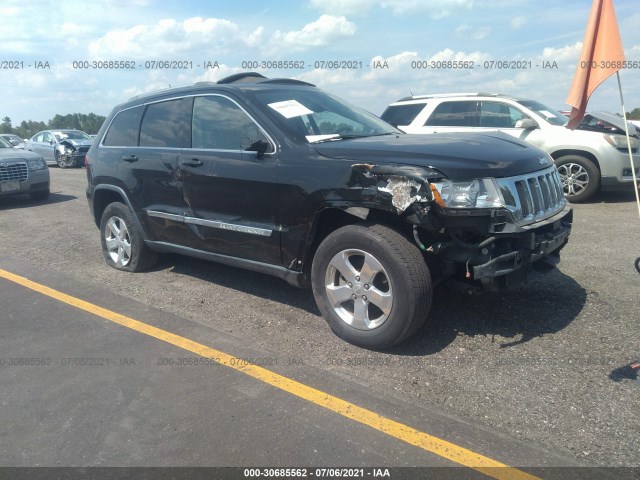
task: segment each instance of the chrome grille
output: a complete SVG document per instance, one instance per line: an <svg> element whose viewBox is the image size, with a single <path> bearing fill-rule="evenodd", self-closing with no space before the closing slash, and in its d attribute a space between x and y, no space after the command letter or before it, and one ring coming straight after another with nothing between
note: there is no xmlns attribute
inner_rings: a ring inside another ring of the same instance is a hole
<svg viewBox="0 0 640 480"><path fill-rule="evenodd" d="M0 182L15 181L23 181L27 180L28 176L28 170L26 162L16 162L14 163L10 163L4 164L0 163Z"/></svg>
<svg viewBox="0 0 640 480"><path fill-rule="evenodd" d="M497 179L504 200L508 208L513 214L517 223L522 225L536 222L552 216L562 210L566 203L564 197L560 177L554 165L544 170L521 176Z"/></svg>

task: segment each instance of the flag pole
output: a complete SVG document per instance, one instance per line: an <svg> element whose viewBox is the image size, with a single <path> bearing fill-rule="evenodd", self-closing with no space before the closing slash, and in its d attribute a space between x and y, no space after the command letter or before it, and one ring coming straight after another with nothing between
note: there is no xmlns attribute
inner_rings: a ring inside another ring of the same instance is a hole
<svg viewBox="0 0 640 480"><path fill-rule="evenodd" d="M632 173L634 188L638 210L638 213L640 217L640 198L639 187L635 171L635 167L632 152L629 132L625 109L624 102L619 73L619 71L616 71L617 80L618 84L622 110L625 128L626 138L627 142L628 150Z"/></svg>

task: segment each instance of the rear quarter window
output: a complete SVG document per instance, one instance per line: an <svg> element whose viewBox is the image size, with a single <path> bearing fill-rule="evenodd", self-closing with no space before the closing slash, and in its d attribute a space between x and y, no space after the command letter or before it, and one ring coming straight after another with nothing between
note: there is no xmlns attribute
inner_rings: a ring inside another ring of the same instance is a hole
<svg viewBox="0 0 640 480"><path fill-rule="evenodd" d="M403 126L410 125L419 113L425 108L426 104L423 103L419 104L393 105L387 108L382 114L381 118L388 123L394 126Z"/></svg>
<svg viewBox="0 0 640 480"><path fill-rule="evenodd" d="M108 146L137 146L140 123L144 106L141 106L121 111L116 114L104 138L103 145Z"/></svg>

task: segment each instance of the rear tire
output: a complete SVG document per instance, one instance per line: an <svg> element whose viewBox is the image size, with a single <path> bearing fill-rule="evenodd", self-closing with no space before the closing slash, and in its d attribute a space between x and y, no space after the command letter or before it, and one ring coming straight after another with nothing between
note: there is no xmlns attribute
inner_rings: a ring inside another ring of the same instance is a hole
<svg viewBox="0 0 640 480"><path fill-rule="evenodd" d="M140 272L153 267L157 261L157 254L147 247L134 219L133 214L127 206L119 202L113 202L106 207L101 217L100 230L101 243L104 256L107 264L116 269L132 272Z"/></svg>
<svg viewBox="0 0 640 480"><path fill-rule="evenodd" d="M600 182L600 173L597 166L591 160L579 155L566 155L554 160L561 177L563 189L566 197L570 202L577 203L583 202L588 200L598 191Z"/></svg>
<svg viewBox="0 0 640 480"><path fill-rule="evenodd" d="M313 260L311 275L313 291L318 307L336 335L353 344L370 349L386 349L398 344L416 332L426 322L431 304L433 290L429 270L419 249L400 233L386 226L375 224L371 225L350 225L337 229L326 237L319 246Z"/></svg>

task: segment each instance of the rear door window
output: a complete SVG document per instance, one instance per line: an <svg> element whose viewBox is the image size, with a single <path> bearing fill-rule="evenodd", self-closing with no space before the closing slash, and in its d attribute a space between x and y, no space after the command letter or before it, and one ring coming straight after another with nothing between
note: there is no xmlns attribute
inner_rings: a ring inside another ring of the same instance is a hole
<svg viewBox="0 0 640 480"><path fill-rule="evenodd" d="M432 114L426 121L425 126L434 126L473 127L478 127L478 101L453 101L451 102L444 102L437 106Z"/></svg>
<svg viewBox="0 0 640 480"><path fill-rule="evenodd" d="M497 128L515 128L516 124L518 121L529 117L525 115L519 110L504 103L498 102L485 101L481 103L480 122L480 127Z"/></svg>
<svg viewBox="0 0 640 480"><path fill-rule="evenodd" d="M141 124L139 145L149 147L157 147L180 148L186 146L184 139L184 133L191 124L190 119L191 112L190 105L191 99L178 99L155 103L148 105Z"/></svg>

